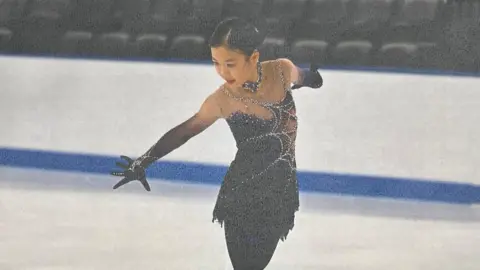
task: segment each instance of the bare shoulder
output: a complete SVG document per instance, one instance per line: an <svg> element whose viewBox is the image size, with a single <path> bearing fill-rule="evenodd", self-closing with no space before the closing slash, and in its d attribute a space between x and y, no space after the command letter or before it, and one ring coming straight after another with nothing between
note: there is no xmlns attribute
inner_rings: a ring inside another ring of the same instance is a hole
<svg viewBox="0 0 480 270"><path fill-rule="evenodd" d="M222 85L212 92L208 98L212 100L212 102L214 102L221 108L225 102L227 95L226 97L224 86L225 88L225 84L222 84Z"/></svg>
<svg viewBox="0 0 480 270"><path fill-rule="evenodd" d="M267 60L262 62L262 64L266 69L270 70L275 74L274 78L281 75L285 83L285 88L289 85L296 79L297 75L297 71L296 66L290 59L286 58L275 58L277 59Z"/></svg>
<svg viewBox="0 0 480 270"><path fill-rule="evenodd" d="M263 61L262 64L265 67L271 68L271 69L276 71L280 71L284 73L290 73L292 69L296 67L295 65L290 59L286 58L278 58L276 59Z"/></svg>
<svg viewBox="0 0 480 270"><path fill-rule="evenodd" d="M222 92L222 87L219 87L214 91L207 96L204 101L201 107L200 112L201 114L211 116L209 117L222 118L223 116L223 110L224 96Z"/></svg>
<svg viewBox="0 0 480 270"><path fill-rule="evenodd" d="M290 59L286 58L277 58L276 61L281 69L285 72L289 72L296 67L295 65Z"/></svg>
<svg viewBox="0 0 480 270"><path fill-rule="evenodd" d="M294 82L298 79L298 71L297 67L290 59L286 58L279 58L275 60L278 66L279 70L279 71L283 73L287 84L290 84Z"/></svg>
<svg viewBox="0 0 480 270"><path fill-rule="evenodd" d="M278 67L279 63L279 59L273 59L271 60L266 60L261 62L261 63L263 67L272 68Z"/></svg>

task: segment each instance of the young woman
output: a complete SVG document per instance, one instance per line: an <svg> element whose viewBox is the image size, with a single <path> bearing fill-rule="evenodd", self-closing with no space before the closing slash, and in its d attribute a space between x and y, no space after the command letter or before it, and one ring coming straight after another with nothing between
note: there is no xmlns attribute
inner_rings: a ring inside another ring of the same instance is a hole
<svg viewBox="0 0 480 270"><path fill-rule="evenodd" d="M260 63L258 47L263 43L263 37L255 26L239 18L229 18L218 24L209 42L213 62L217 72L226 82L206 98L199 111L190 118L169 131L143 155L135 160L121 155L129 164L116 163L125 171L112 173L112 175L125 177L113 187L115 189L133 180L139 180L149 192L150 188L145 176L145 170L150 164L163 157L206 129L219 119L226 119L236 142L238 150L221 185L213 213L213 219L224 225L225 237L229 255L234 269L246 269L251 270L264 269L269 263L280 239L285 240L289 232L293 229L295 214L299 207L299 195L296 174L295 143L297 128L296 110L291 90L302 87L319 88L323 85L323 79L314 66L309 69L300 69L289 60L283 58Z"/></svg>

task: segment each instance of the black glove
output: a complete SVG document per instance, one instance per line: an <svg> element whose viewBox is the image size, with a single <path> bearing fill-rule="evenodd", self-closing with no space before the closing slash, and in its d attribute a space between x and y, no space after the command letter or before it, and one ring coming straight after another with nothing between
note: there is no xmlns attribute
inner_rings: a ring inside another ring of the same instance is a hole
<svg viewBox="0 0 480 270"><path fill-rule="evenodd" d="M134 180L140 181L146 190L149 191L151 190L149 185L146 179L145 168L140 166L139 162L137 162L130 158L122 155L121 158L127 160L128 164L121 163L116 161L116 165L126 170L122 171L124 172L119 172L115 171L111 172L111 175L118 176L123 176L124 178L117 183L117 184L113 186L113 189L117 189L117 188L130 182Z"/></svg>
<svg viewBox="0 0 480 270"><path fill-rule="evenodd" d="M318 70L319 67L313 63L310 64L310 68L309 70L303 69L301 71L301 75L303 79L301 83L299 84L294 84L291 89L297 89L302 87L319 88L323 85L323 79Z"/></svg>

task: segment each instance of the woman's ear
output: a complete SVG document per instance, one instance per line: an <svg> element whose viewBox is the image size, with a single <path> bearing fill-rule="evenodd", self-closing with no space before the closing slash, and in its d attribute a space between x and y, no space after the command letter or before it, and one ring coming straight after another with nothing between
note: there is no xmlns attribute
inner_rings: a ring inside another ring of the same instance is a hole
<svg viewBox="0 0 480 270"><path fill-rule="evenodd" d="M250 59L251 62L255 64L259 61L260 54L258 50L255 50L251 56Z"/></svg>

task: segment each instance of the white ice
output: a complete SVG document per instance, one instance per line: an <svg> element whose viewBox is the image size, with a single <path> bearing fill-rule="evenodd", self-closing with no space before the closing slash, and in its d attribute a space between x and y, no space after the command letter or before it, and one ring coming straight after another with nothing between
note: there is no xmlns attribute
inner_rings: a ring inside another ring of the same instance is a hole
<svg viewBox="0 0 480 270"><path fill-rule="evenodd" d="M228 261L222 230L219 225L211 222L211 215L218 187L175 183L164 181L151 181L152 192L143 191L138 181L115 191L110 188L118 179L110 176L7 168L0 168L0 270L7 270L74 270L113 269L117 270L148 269L227 269ZM296 225L287 240L279 245L276 253L267 269L293 269L338 270L342 269L371 270L397 269L402 270L478 270L480 265L480 209L475 206L454 205L361 198L303 193L301 197L301 209L297 216Z"/></svg>

